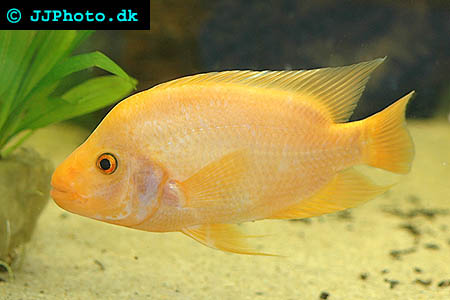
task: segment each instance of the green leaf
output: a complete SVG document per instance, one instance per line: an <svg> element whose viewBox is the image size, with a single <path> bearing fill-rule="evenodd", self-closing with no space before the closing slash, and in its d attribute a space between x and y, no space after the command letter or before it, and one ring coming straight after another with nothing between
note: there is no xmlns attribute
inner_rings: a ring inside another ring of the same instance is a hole
<svg viewBox="0 0 450 300"><path fill-rule="evenodd" d="M71 53L71 52L75 50L76 46L77 47L92 34L96 31L92 30L79 30L81 31L76 31L76 36L73 41L68 51Z"/></svg>
<svg viewBox="0 0 450 300"><path fill-rule="evenodd" d="M36 32L34 31L20 31L16 32L6 31L0 31L0 54L0 101L1 105L0 114L0 130L2 130L4 124L8 117L13 106L16 94L23 77L26 72L34 47L34 39Z"/></svg>
<svg viewBox="0 0 450 300"><path fill-rule="evenodd" d="M77 37L77 31L39 31L37 34L36 39L41 39L42 41L37 49L32 62L27 72L27 76L24 80L18 97L17 105L20 104L21 97L27 94L54 66L57 62L70 53L71 47Z"/></svg>
<svg viewBox="0 0 450 300"><path fill-rule="evenodd" d="M30 130L28 131L24 131L24 134L16 141L6 149L2 150L0 156L1 157L5 157L12 153L13 152L20 146L22 145L24 141L30 137L34 132L34 130Z"/></svg>
<svg viewBox="0 0 450 300"><path fill-rule="evenodd" d="M60 80L75 72L81 71L88 68L97 67L116 75L128 81L135 86L135 80L127 75L116 63L102 53L97 51L89 53L73 56L66 59L56 65L37 85L25 98L21 106L17 106L8 120L6 126L11 127L10 131L14 131L17 127L21 127L23 111L27 112L32 104L38 104L42 106L46 106L48 101L48 97L55 89Z"/></svg>
<svg viewBox="0 0 450 300"><path fill-rule="evenodd" d="M57 81L75 72L81 71L88 68L97 67L130 81L132 80L116 63L102 53L100 52L96 51L90 53L73 56L66 59L59 64L54 67L38 84L35 89L37 90L47 85Z"/></svg>
<svg viewBox="0 0 450 300"><path fill-rule="evenodd" d="M59 75L53 71L59 71L62 67L63 71L64 67L59 66L62 65L67 65L68 62L64 61L56 63L54 68L52 68L49 72L45 72L45 76L36 85L30 93L34 93L34 90L39 90L41 86L45 85L52 84L56 81L74 72L82 70L86 68L81 67L77 67L73 70L65 69L68 72ZM77 46L95 31L64 31L74 36L70 38L71 42L69 41L66 48L65 53L61 53L61 60L63 59ZM67 59L70 60L76 56L71 57ZM75 60L75 64L77 63Z"/></svg>
<svg viewBox="0 0 450 300"><path fill-rule="evenodd" d="M2 95L1 102L6 98L2 96L11 88L11 83L18 80L17 75L23 67L23 59L29 49L34 37L36 33L35 31L13 31L5 30L0 32L0 95Z"/></svg>
<svg viewBox="0 0 450 300"><path fill-rule="evenodd" d="M62 121L94 111L109 105L126 96L135 86L135 82L131 82L114 75L107 75L88 80L66 92L61 98L55 98L51 99L46 107L38 108L31 112L27 119L29 121L22 125L19 130L26 129L34 129L46 126L53 123Z"/></svg>
<svg viewBox="0 0 450 300"><path fill-rule="evenodd" d="M9 153L22 143L35 129L57 122L85 114L114 103L127 95L136 86L136 80L128 76L116 63L100 52L95 52L68 57L73 50L94 31L0 31L0 150L2 154ZM71 74L94 67L98 67L112 74L87 80L67 90L71 86L77 81L78 74ZM30 130L18 140L13 137L25 130Z"/></svg>

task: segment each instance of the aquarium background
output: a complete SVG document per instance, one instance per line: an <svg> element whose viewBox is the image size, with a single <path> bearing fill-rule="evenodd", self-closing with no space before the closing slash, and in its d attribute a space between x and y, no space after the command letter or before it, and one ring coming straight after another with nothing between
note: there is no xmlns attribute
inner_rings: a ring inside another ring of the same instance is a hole
<svg viewBox="0 0 450 300"><path fill-rule="evenodd" d="M306 1L285 0L261 1L256 0L242 1L210 1L192 0L188 1L154 1L151 6L151 31L99 31L85 44L86 50L90 48L100 49L113 58L134 77L139 79L138 90L143 90L162 82L187 75L202 72L239 69L266 70L291 70L345 65L387 56L387 60L372 76L352 119L359 119L383 108L411 90L417 90L417 99L408 106L408 117L427 118L443 113L441 107L448 109L450 86L450 14L448 1Z"/></svg>
<svg viewBox="0 0 450 300"><path fill-rule="evenodd" d="M417 92L407 111L409 129L416 145L416 156L411 174L393 178L399 183L386 194L360 207L340 213L298 221L263 221L242 225L251 234L269 235L257 242L258 250L280 253L284 258L240 256L209 249L177 233L161 234L143 232L106 224L64 212L52 202L46 208L14 281L0 281L0 299L446 299L450 297L450 18L449 1L351 1L313 0L297 1L217 0L155 1L151 1L151 31L97 31L78 49L80 53L98 49L114 60L131 76L138 79L137 92L169 80L202 72L239 69L266 70L290 70L347 65L386 56L386 60L373 74L351 120L361 119L380 110L412 90ZM84 140L112 107L85 116L40 130L27 143L58 164Z"/></svg>

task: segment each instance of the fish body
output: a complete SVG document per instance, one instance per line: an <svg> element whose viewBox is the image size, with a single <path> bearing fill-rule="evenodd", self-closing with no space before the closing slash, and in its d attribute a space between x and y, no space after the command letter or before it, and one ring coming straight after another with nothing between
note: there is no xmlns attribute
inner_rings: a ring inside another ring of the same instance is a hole
<svg viewBox="0 0 450 300"><path fill-rule="evenodd" d="M247 254L260 254L245 244L245 237L236 227L237 223L263 219L298 218L320 215L352 207L386 191L388 187L377 186L351 167L365 164L397 173L408 173L413 157L413 145L404 123L405 106L413 93L407 95L384 110L364 120L347 122L362 92L370 73L384 60L380 59L350 66L302 71L257 72L253 71L232 71L200 74L168 82L132 96L118 104L105 118L91 136L58 167L52 178L52 195L58 205L70 211L102 221L148 231L161 232L180 231L208 246L226 251Z"/></svg>

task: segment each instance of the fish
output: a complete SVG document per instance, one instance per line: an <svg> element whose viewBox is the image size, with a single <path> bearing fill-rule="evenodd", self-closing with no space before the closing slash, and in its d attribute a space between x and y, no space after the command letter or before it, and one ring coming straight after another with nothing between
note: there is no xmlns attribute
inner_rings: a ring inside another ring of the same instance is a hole
<svg viewBox="0 0 450 300"><path fill-rule="evenodd" d="M387 191L391 186L378 185L354 167L365 165L403 175L410 171L414 155L414 145L405 123L405 109L414 92L410 92L384 109L364 119L349 121L371 73L386 59L379 59L346 66L294 71L226 71L197 74L173 80L135 94L120 102L111 110L87 139L56 168L51 181L51 195L58 206L72 213L109 223L151 232L180 232L209 247L232 253L264 255L249 244L249 238L255 237L242 232L240 223L266 219L298 219L322 215L354 207Z"/></svg>

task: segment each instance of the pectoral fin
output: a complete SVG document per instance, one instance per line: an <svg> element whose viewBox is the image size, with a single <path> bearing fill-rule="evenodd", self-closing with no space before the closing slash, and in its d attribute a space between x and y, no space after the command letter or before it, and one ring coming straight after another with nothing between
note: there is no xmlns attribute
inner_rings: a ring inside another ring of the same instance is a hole
<svg viewBox="0 0 450 300"><path fill-rule="evenodd" d="M232 199L235 194L240 192L240 184L243 177L247 170L247 159L244 151L235 151L205 166L185 181L181 183L181 187L186 197L186 206L194 208L213 206L223 206L227 200Z"/></svg>
<svg viewBox="0 0 450 300"><path fill-rule="evenodd" d="M276 256L276 255L259 252L247 245L246 239L254 236L243 235L239 230L237 224L204 224L182 229L181 232L199 242L209 247L227 252L251 255Z"/></svg>
<svg viewBox="0 0 450 300"><path fill-rule="evenodd" d="M364 176L354 169L347 169L337 174L325 187L312 197L308 198L293 206L270 217L274 219L286 219L305 218L335 212L356 206L387 191L393 185L385 186L379 186L375 184L368 178Z"/></svg>

